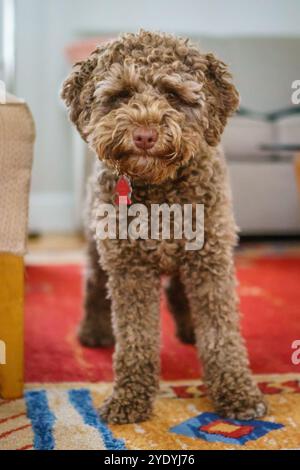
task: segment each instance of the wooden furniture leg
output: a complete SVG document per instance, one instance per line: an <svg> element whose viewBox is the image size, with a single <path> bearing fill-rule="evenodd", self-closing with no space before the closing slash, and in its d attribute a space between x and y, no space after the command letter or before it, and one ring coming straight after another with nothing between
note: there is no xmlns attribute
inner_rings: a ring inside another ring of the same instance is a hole
<svg viewBox="0 0 300 470"><path fill-rule="evenodd" d="M23 347L23 308L24 286L24 266L22 257L6 253L0 253L0 340L0 394L2 398L18 398L22 396L23 390L23 358L24 354Z"/></svg>

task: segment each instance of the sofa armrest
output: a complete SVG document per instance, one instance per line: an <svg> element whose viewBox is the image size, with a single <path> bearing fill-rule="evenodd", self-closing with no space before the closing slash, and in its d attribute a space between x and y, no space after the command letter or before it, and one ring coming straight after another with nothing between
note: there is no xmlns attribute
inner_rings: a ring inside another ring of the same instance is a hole
<svg viewBox="0 0 300 470"><path fill-rule="evenodd" d="M26 248L29 192L33 157L33 145L35 138L35 131L33 119L30 111L26 103L13 97L9 96L6 103L0 105L0 252L6 252L21 255L25 254Z"/></svg>

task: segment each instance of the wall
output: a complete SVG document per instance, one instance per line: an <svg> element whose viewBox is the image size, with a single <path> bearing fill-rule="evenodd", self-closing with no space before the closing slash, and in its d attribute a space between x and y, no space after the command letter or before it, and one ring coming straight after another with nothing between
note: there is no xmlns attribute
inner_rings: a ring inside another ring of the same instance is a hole
<svg viewBox="0 0 300 470"><path fill-rule="evenodd" d="M2 65L3 56L2 46L3 42L2 36L3 32L3 26L1 20L0 22L0 79L1 79L3 75L2 76L3 70L2 71L3 63ZM3 4L3 0L0 0L0 17L1 19L3 14L2 12Z"/></svg>
<svg viewBox="0 0 300 470"><path fill-rule="evenodd" d="M84 3L80 0L16 0L17 6L17 78L16 93L28 101L32 109L37 125L37 139L32 188L31 219L31 230L69 230L73 228L72 208L73 204L72 158L70 145L71 133L59 96L60 85L68 69L63 56L63 47L76 37L90 33L134 31L141 27L147 29L162 30L196 36L203 35L224 36L253 35L257 36L300 35L300 3L296 0L251 0L233 0L229 1L215 0L145 0L88 0Z"/></svg>

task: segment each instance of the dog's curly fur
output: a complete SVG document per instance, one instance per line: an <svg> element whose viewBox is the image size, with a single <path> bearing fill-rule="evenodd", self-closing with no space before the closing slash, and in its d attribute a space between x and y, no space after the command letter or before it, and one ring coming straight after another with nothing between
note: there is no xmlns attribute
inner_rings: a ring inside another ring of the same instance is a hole
<svg viewBox="0 0 300 470"><path fill-rule="evenodd" d="M137 34L129 34L96 49L87 60L77 64L64 84L62 96L70 110L70 117L80 133L100 158L90 184L88 211L89 266L86 283L85 317L81 326L80 337L83 343L90 346L108 345L114 341L110 323L110 306L116 346L114 359L115 381L113 393L100 410L101 416L109 422L119 423L137 422L149 418L159 382L159 307L160 273L167 273L172 277L166 293L177 324L177 334L185 342L196 341L203 364L208 390L217 410L224 416L248 419L263 415L266 411L266 405L250 374L246 350L240 335L233 260L233 248L237 240L225 162L218 144L228 117L237 109L239 98L226 66L211 54L203 54L187 40L164 34L141 31ZM140 202L149 207L154 203L202 203L205 207L205 243L200 251L185 251L183 240L98 240L95 234L98 220L97 209L100 204L112 201L115 185L120 173L131 177L133 189L133 202ZM139 126L149 126L158 132L158 142L145 154L134 145L132 131ZM105 284L108 290L109 300L105 294Z"/></svg>

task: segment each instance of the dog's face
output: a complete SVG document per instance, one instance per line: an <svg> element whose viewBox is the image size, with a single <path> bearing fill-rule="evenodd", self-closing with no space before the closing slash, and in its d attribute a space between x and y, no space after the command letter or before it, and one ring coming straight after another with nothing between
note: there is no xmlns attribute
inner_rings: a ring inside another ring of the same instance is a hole
<svg viewBox="0 0 300 470"><path fill-rule="evenodd" d="M223 63L218 61L212 54L203 55L185 40L177 39L172 36L141 31L138 35L129 34L103 47L99 48L84 62L77 64L71 75L64 84L62 95L70 109L70 116L83 137L96 152L98 156L119 173L154 184L160 183L167 179L175 177L178 168L197 155L200 149L208 145L213 146L218 144L228 116L234 112L238 104L238 94L230 81L230 77Z"/></svg>

